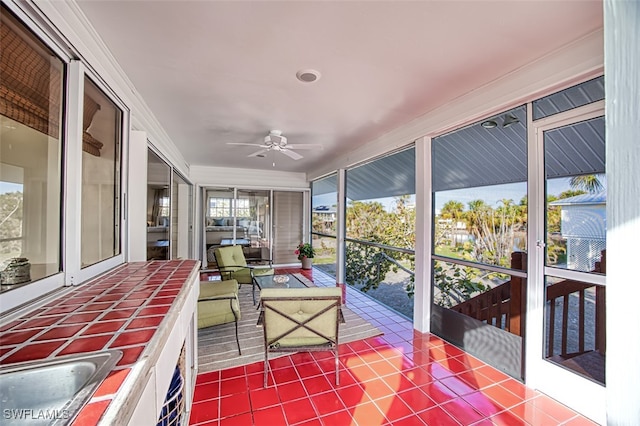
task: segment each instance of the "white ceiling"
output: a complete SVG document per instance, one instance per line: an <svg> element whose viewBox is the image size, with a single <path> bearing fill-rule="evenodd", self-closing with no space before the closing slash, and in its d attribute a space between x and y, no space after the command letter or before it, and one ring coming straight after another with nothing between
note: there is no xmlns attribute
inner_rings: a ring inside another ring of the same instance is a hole
<svg viewBox="0 0 640 426"><path fill-rule="evenodd" d="M79 5L189 164L261 169L280 170L301 172L310 170L384 134L433 109L602 27L602 1L362 1L78 1ZM277 152L265 158L246 157L258 149L248 146L227 146L227 142L261 143L270 129L281 129L290 144L319 143L323 150L299 151L305 158L295 161ZM309 68L318 70L322 76L316 83L300 83L295 72Z"/></svg>

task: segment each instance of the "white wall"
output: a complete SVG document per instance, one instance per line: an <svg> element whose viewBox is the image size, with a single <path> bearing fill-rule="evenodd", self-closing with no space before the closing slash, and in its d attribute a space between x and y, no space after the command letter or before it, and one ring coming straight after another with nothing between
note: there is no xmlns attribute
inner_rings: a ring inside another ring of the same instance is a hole
<svg viewBox="0 0 640 426"><path fill-rule="evenodd" d="M132 131L130 136L129 151L129 187L127 196L128 230L128 246L127 261L146 261L147 257L147 231L146 227L147 221L147 162L148 158L147 137L146 132L138 131Z"/></svg>
<svg viewBox="0 0 640 426"><path fill-rule="evenodd" d="M302 173L284 172L280 171L244 169L219 167L194 166L191 167L191 173L190 177L193 183L202 187L233 187L257 189L286 189L309 188L309 184L306 180L306 175Z"/></svg>
<svg viewBox="0 0 640 426"><path fill-rule="evenodd" d="M640 162L640 102L640 1L604 0L605 34L605 72L607 153L607 219L608 223L606 311L607 319L606 385L607 401L607 425L640 425L640 364L636 361L640 356L640 311L638 307L638 290L640 283L638 268L638 244L640 240L640 190L638 166Z"/></svg>

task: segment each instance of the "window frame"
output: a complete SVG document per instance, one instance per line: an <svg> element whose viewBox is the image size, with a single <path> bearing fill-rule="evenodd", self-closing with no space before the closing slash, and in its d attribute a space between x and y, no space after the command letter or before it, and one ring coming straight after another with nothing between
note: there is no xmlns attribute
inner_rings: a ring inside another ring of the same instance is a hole
<svg viewBox="0 0 640 426"><path fill-rule="evenodd" d="M208 197L208 217L213 218L220 218L231 217L232 205L232 199L224 197ZM220 202L227 205L220 206L220 207L211 205L212 201ZM218 216L217 212L224 213L219 215Z"/></svg>
<svg viewBox="0 0 640 426"><path fill-rule="evenodd" d="M47 300L44 296L66 286L79 285L124 263L126 258L127 236L126 200L128 188L128 178L125 172L128 168L128 149L130 129L130 109L112 88L82 60L74 59L74 50L57 37L53 29L36 23L31 15L15 4L2 2L2 7L12 13L23 25L61 60L63 68L62 85L61 148L60 259L60 272L3 293L0 314L7 312L38 299ZM117 231L119 235L119 254L81 269L81 239L80 222L72 212L80 212L82 164L81 160L84 81L86 75L122 113L119 131L120 150L119 182Z"/></svg>

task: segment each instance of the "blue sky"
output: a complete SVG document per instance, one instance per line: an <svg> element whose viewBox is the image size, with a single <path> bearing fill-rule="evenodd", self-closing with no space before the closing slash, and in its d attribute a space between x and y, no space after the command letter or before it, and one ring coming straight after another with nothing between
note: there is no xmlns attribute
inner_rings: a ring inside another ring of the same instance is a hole
<svg viewBox="0 0 640 426"><path fill-rule="evenodd" d="M0 181L0 194L8 193L11 192L22 191L23 186L22 184L18 184Z"/></svg>

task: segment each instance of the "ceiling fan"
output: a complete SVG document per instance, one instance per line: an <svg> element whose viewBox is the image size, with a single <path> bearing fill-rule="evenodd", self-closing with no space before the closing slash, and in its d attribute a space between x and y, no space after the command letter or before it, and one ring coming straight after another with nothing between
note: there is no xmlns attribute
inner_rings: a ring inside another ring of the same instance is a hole
<svg viewBox="0 0 640 426"><path fill-rule="evenodd" d="M308 149L322 149L322 144L287 144L287 138L282 135L282 131L278 130L271 130L267 136L265 136L263 144L247 143L237 143L227 142L228 145L256 146L262 149L248 155L248 157L258 157L271 150L280 152L294 160L298 160L304 157L293 150Z"/></svg>

